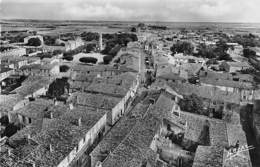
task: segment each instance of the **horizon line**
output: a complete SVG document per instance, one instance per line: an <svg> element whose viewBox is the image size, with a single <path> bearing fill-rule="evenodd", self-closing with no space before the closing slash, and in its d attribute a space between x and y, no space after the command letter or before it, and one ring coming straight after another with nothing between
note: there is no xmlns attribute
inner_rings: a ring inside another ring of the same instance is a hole
<svg viewBox="0 0 260 167"><path fill-rule="evenodd" d="M237 24L260 24L260 22L235 22L217 21L155 21L157 20L151 21L147 21L149 20L143 21L131 20L127 21L119 20L94 20L88 19L90 20L76 19L41 19L23 18L2 18L0 21L5 21L3 20L10 21L14 20L35 21L68 21L66 22L73 21L78 21L101 22L125 22L142 23L142 22L147 23L151 22L158 23L221 23L228 24L226 23Z"/></svg>

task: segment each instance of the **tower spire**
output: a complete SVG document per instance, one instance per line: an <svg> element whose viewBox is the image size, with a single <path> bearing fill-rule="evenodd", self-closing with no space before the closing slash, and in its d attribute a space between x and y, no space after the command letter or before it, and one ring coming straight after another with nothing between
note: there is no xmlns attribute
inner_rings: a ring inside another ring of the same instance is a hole
<svg viewBox="0 0 260 167"><path fill-rule="evenodd" d="M103 47L102 44L103 46L102 41L102 33L99 33L99 47L100 51L103 50Z"/></svg>

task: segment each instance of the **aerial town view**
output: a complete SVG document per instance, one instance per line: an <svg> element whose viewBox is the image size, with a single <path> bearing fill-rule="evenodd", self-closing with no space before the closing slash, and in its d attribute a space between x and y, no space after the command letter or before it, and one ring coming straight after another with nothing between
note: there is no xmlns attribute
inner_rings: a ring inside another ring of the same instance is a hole
<svg viewBox="0 0 260 167"><path fill-rule="evenodd" d="M54 1L48 0L0 0L0 112L0 167L7 167L260 167L260 13L257 8L260 4L257 0L245 1L239 0L232 2L225 0L146 0L142 1L104 0L58 0Z"/></svg>

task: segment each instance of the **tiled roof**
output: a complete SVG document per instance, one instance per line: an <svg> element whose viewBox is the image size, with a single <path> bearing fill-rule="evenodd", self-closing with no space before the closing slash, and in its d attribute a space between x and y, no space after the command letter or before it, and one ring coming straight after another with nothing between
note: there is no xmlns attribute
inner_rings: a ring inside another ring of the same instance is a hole
<svg viewBox="0 0 260 167"><path fill-rule="evenodd" d="M168 83L170 82L166 83L174 90L180 94L183 95L189 95L193 93L194 93L203 98L205 98L217 101L223 101L231 103L239 104L240 102L240 94L236 93L225 92L214 88L203 86L194 85L185 83L180 84L176 83Z"/></svg>
<svg viewBox="0 0 260 167"><path fill-rule="evenodd" d="M202 64L192 63L185 63L184 65L183 63L180 67L180 69L187 71L189 75L196 75L202 67Z"/></svg>
<svg viewBox="0 0 260 167"><path fill-rule="evenodd" d="M133 110L124 117L119 120L119 121L108 133L91 153L91 156L103 156L104 158L108 156L108 154L114 150L122 141L132 129L139 119L141 119L145 112L148 106L149 105L144 105L139 103L139 104L136 105ZM105 153L106 155L106 156L104 155Z"/></svg>
<svg viewBox="0 0 260 167"><path fill-rule="evenodd" d="M75 72L71 74L71 80L77 81L88 82L92 81L92 80L97 76L92 74L90 75L85 73L81 73Z"/></svg>
<svg viewBox="0 0 260 167"><path fill-rule="evenodd" d="M132 167L136 165L141 166L143 162L147 162L152 160L156 158L155 154L149 154L154 152L150 150L150 145L154 137L157 132L160 125L160 121L156 118L149 114L144 118L144 119L137 123L130 133L129 134L124 140L107 158L103 163L102 166L105 167Z"/></svg>
<svg viewBox="0 0 260 167"><path fill-rule="evenodd" d="M230 87L235 88L248 89L252 89L254 88L252 83L247 82L243 82L228 80L222 80L215 78L217 79L205 78L201 78L200 81L202 83L213 85L220 86Z"/></svg>
<svg viewBox="0 0 260 167"><path fill-rule="evenodd" d="M225 62L229 65L235 67L246 67L244 66L249 67L251 66L246 62Z"/></svg>
<svg viewBox="0 0 260 167"><path fill-rule="evenodd" d="M214 146L198 146L194 159L194 161L192 167L222 167L223 161L223 148L218 147Z"/></svg>
<svg viewBox="0 0 260 167"><path fill-rule="evenodd" d="M248 145L245 133L243 130L242 126L240 125L227 124L227 133L229 146L233 145L233 146L235 145L237 141L239 141L239 145L240 147ZM242 155L240 156L236 156L231 159L228 159L227 151L225 151L224 154L225 162L224 160L224 165L227 167L231 167L236 166L240 167L247 166L252 166L250 158L249 151L243 151L238 154ZM245 158L241 158L241 156L242 156Z"/></svg>
<svg viewBox="0 0 260 167"><path fill-rule="evenodd" d="M104 110L98 110L82 107L73 109L71 112L70 110L64 111L64 114L60 115L53 116L57 118L49 119L43 118L38 121L31 124L19 131L13 136L9 138L9 142L14 148L14 152L20 152L19 156L20 158L21 164L15 166L21 166L28 162L34 162L38 166L45 166L43 167L55 166L66 157L85 135L89 130L89 129L95 125L100 118L108 111ZM21 145L21 141L26 140L28 135L30 135L34 144L32 148L29 144ZM50 107L51 110L59 110L63 108L62 106L58 107L56 106L54 107ZM52 147L54 152L50 152L49 148L50 144ZM78 125L79 118L81 118L81 126Z"/></svg>
<svg viewBox="0 0 260 167"><path fill-rule="evenodd" d="M3 73L8 71L12 71L14 69L3 67L0 68L0 73Z"/></svg>
<svg viewBox="0 0 260 167"><path fill-rule="evenodd" d="M20 70L32 69L39 70L37 69L41 70L40 69L48 70L52 69L55 65L56 64L47 64L43 65L39 64L29 64L31 65L26 65L21 67Z"/></svg>
<svg viewBox="0 0 260 167"><path fill-rule="evenodd" d="M117 71L117 69L113 68L115 67L104 65L92 66L86 65L76 64L72 64L74 65L70 68L73 69L71 70L84 72L91 71L99 72L104 71Z"/></svg>
<svg viewBox="0 0 260 167"><path fill-rule="evenodd" d="M101 82L103 83L94 83L92 84L86 88L85 89L85 90L90 91L98 92L106 94L116 95L118 96L122 96L122 97L127 93L128 89L118 85L106 83Z"/></svg>
<svg viewBox="0 0 260 167"><path fill-rule="evenodd" d="M81 90L86 88L92 83L89 82L75 81L69 83L70 87L69 85L70 89L77 89Z"/></svg>
<svg viewBox="0 0 260 167"><path fill-rule="evenodd" d="M183 78L176 74L172 73L167 73L169 74L166 74L158 76L158 78L164 79L167 80L178 80L183 81L181 80L185 80L187 79Z"/></svg>
<svg viewBox="0 0 260 167"><path fill-rule="evenodd" d="M11 113L15 113L31 118L35 118L35 119L39 118L43 118L44 116L44 110L47 110L50 105L53 104L53 101L49 100L41 99L36 99L36 101L29 102L28 104L21 108L17 110L12 111Z"/></svg>
<svg viewBox="0 0 260 167"><path fill-rule="evenodd" d="M227 133L226 123L222 122L216 122L212 123L211 121L210 126L210 131L209 129L210 135L210 144L213 146L224 147L228 146L228 142Z"/></svg>
<svg viewBox="0 0 260 167"><path fill-rule="evenodd" d="M200 71L200 77L203 78L209 78L215 80L217 79L222 80L233 80L233 78L238 78L240 80L247 80L245 81L252 82L253 80L253 76L248 74L244 74L236 73L232 74L225 72L219 73L221 72L205 71ZM206 73L208 74L205 74Z"/></svg>
<svg viewBox="0 0 260 167"><path fill-rule="evenodd" d="M16 104L21 100L23 99L20 95L14 94L11 94L7 95L0 95L0 112L6 112L11 111Z"/></svg>
<svg viewBox="0 0 260 167"><path fill-rule="evenodd" d="M53 81L48 78L41 77L40 79L35 79L34 81L34 78L31 82L25 81L25 82L21 84L23 85L19 87L11 92L12 93L16 93L23 97L24 97L31 94L40 89L44 87L49 85L49 84Z"/></svg>
<svg viewBox="0 0 260 167"><path fill-rule="evenodd" d="M75 92L77 93L73 93L68 101L71 101L79 105L87 106L92 107L102 108L107 109L112 109L121 99L119 98L108 96L101 94L95 94L85 93Z"/></svg>
<svg viewBox="0 0 260 167"><path fill-rule="evenodd" d="M81 122L83 130L85 131L85 133L104 115L107 111L108 110L97 109L93 109L82 107L78 107L72 110L69 110L59 117L59 119L63 120L66 122L70 123L70 124L78 126L78 119L81 118Z"/></svg>

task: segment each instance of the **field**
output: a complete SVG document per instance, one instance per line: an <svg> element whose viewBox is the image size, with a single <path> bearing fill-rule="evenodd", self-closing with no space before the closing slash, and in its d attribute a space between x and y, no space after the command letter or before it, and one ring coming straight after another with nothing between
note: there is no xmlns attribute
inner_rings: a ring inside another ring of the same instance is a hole
<svg viewBox="0 0 260 167"><path fill-rule="evenodd" d="M57 34L61 33L72 32L78 34L85 31L88 32L98 32L107 33L124 32L129 30L131 26L139 24L136 22L127 22L105 21L65 21L43 20L3 20L0 22L2 31L38 31L39 34ZM260 34L260 23L225 23L205 22L201 23L185 22L145 22L145 24L150 25L155 25L166 26L171 29L177 29L184 28L197 30L195 29L216 29L228 31L238 33L251 33Z"/></svg>
<svg viewBox="0 0 260 167"><path fill-rule="evenodd" d="M83 32L97 32L108 33L123 32L128 30L130 26L127 24L110 23L100 22L88 22L72 21L74 22L68 21L35 21L21 20L17 21L13 20L6 20L1 22L0 21L2 31L37 31L39 35L40 34L56 35L62 33L70 33L79 34Z"/></svg>

